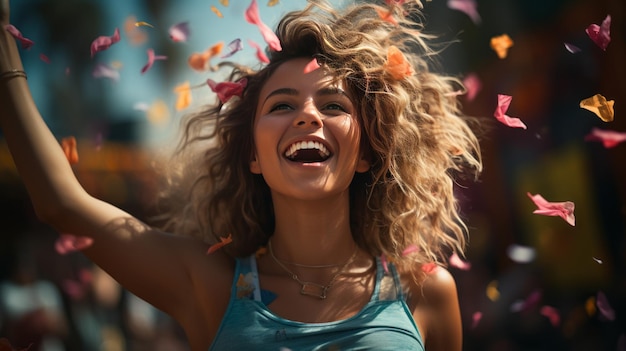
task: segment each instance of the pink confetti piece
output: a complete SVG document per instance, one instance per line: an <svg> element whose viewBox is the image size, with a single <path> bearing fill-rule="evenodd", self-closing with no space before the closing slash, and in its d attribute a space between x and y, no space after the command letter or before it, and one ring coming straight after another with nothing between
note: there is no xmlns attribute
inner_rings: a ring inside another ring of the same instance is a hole
<svg viewBox="0 0 626 351"><path fill-rule="evenodd" d="M251 40L248 40L248 42L256 51L256 56L259 61L263 63L269 63L270 61L269 59L263 51L261 47L255 42Z"/></svg>
<svg viewBox="0 0 626 351"><path fill-rule="evenodd" d="M448 8L453 10L457 10L462 12L469 16L473 23L477 25L481 23L481 18L477 10L477 4L475 0L448 0L447 4Z"/></svg>
<svg viewBox="0 0 626 351"><path fill-rule="evenodd" d="M513 312L520 312L527 311L537 306L542 297L542 292L539 290L535 290L524 300L514 302L509 309Z"/></svg>
<svg viewBox="0 0 626 351"><path fill-rule="evenodd" d="M573 54L581 51L581 49L574 45L568 43L564 43L564 45L567 51Z"/></svg>
<svg viewBox="0 0 626 351"><path fill-rule="evenodd" d="M227 45L229 51L225 54L219 57L222 58L227 58L242 50L243 50L243 45L241 39L237 38L231 42Z"/></svg>
<svg viewBox="0 0 626 351"><path fill-rule="evenodd" d="M247 22L256 25L260 31L262 36L271 49L275 51L281 51L282 49L281 44L279 39L276 35L267 25L263 23L260 17L257 1L256 0L252 0L251 4L250 4L245 13L245 18Z"/></svg>
<svg viewBox="0 0 626 351"><path fill-rule="evenodd" d="M406 256L419 251L419 247L417 245L413 244L410 245L408 245L404 250L403 249L402 256Z"/></svg>
<svg viewBox="0 0 626 351"><path fill-rule="evenodd" d="M498 94L498 104L496 109L494 115L497 120L510 127L513 127L527 129L526 125L518 118L510 117L506 113L512 100L512 96L500 94Z"/></svg>
<svg viewBox="0 0 626 351"><path fill-rule="evenodd" d="M211 90L217 94L221 102L224 103L228 102L233 96L241 97L243 91L247 84L247 79L244 78L236 82L231 82L227 81L218 83L210 79L207 79L207 83Z"/></svg>
<svg viewBox="0 0 626 351"><path fill-rule="evenodd" d="M435 262L430 262L422 265L421 268L424 273L429 274L434 273L438 266Z"/></svg>
<svg viewBox="0 0 626 351"><path fill-rule="evenodd" d="M460 258L456 252L454 252L449 258L449 264L453 267L463 270L469 270L471 267L471 263L464 261Z"/></svg>
<svg viewBox="0 0 626 351"><path fill-rule="evenodd" d="M385 254L382 254L380 257L381 264L383 267L385 273L388 274L389 274L388 260L387 259Z"/></svg>
<svg viewBox="0 0 626 351"><path fill-rule="evenodd" d="M575 205L572 201L560 202L549 202L542 197L542 196L538 194L534 195L528 192L527 194L537 207L537 209L532 213L536 214L550 216L558 216L562 218L569 224L572 226L575 226L575 217L574 213Z"/></svg>
<svg viewBox="0 0 626 351"><path fill-rule="evenodd" d="M560 323L560 315L557 309L551 306L545 305L540 308L540 314L548 318L550 322L554 327L558 327Z"/></svg>
<svg viewBox="0 0 626 351"><path fill-rule="evenodd" d="M169 28L169 36L172 41L177 42L185 42L187 41L190 34L189 22L181 22L174 25Z"/></svg>
<svg viewBox="0 0 626 351"><path fill-rule="evenodd" d="M206 253L207 255L215 252L224 246L231 243L232 241L232 234L229 234L228 237L220 237L220 242L214 244L210 246Z"/></svg>
<svg viewBox="0 0 626 351"><path fill-rule="evenodd" d="M466 95L466 99L469 101L473 101L479 92L482 88L482 84L480 79L476 73L470 73L462 80L467 92Z"/></svg>
<svg viewBox="0 0 626 351"><path fill-rule="evenodd" d="M115 81L119 81L120 77L119 71L105 64L99 63L94 68L92 72L92 76L95 78L107 78L111 79Z"/></svg>
<svg viewBox="0 0 626 351"><path fill-rule="evenodd" d="M596 299L596 305L602 317L606 318L607 320L612 321L615 319L615 312L609 303L609 302L605 294L601 291L600 290L597 294Z"/></svg>
<svg viewBox="0 0 626 351"><path fill-rule="evenodd" d="M33 41L29 39L24 37L20 31L14 26L10 24L6 24L8 25L5 25L5 30L9 32L13 37L19 41L23 49L29 49L34 45Z"/></svg>
<svg viewBox="0 0 626 351"><path fill-rule="evenodd" d="M597 141L601 142L605 148L612 148L625 141L626 141L626 133L622 132L618 132L609 130L605 130L594 127L589 134L585 136L585 141Z"/></svg>
<svg viewBox="0 0 626 351"><path fill-rule="evenodd" d="M39 57L41 61L47 64L50 64L51 62L48 56L42 53L40 53Z"/></svg>
<svg viewBox="0 0 626 351"><path fill-rule="evenodd" d="M142 67L141 72L141 74L143 74L151 68L156 60L166 60L168 56L159 55L155 55L154 49L150 48L147 51L148 60L146 64Z"/></svg>
<svg viewBox="0 0 626 351"><path fill-rule="evenodd" d="M307 74L319 68L320 68L320 66L316 58L313 58L304 68L303 74Z"/></svg>
<svg viewBox="0 0 626 351"><path fill-rule="evenodd" d="M477 327L479 323L483 316L483 313L479 311L472 313L472 321L471 328L473 329Z"/></svg>
<svg viewBox="0 0 626 351"><path fill-rule="evenodd" d="M55 249L59 254L64 255L73 252L82 250L92 245L93 243L93 238L87 237L81 237L68 234L61 234L55 242Z"/></svg>
<svg viewBox="0 0 626 351"><path fill-rule="evenodd" d="M592 24L587 27L585 31L591 40L599 47L606 52L607 47L611 40L610 35L611 16L607 15L605 19L604 19L599 27L597 24Z"/></svg>
<svg viewBox="0 0 626 351"><path fill-rule="evenodd" d="M533 248L516 244L511 244L507 249L507 254L510 259L515 262L520 263L527 263L531 262L535 259L536 255L536 250Z"/></svg>
<svg viewBox="0 0 626 351"><path fill-rule="evenodd" d="M108 49L112 45L120 41L120 33L119 28L116 28L112 36L100 36L93 41L91 45L91 57L93 58L96 53Z"/></svg>

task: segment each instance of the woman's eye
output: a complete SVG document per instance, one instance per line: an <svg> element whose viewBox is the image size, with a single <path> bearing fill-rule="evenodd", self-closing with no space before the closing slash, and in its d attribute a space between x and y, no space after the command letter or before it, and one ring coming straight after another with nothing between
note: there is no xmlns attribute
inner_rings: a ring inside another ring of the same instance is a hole
<svg viewBox="0 0 626 351"><path fill-rule="evenodd" d="M288 110L293 109L291 106L285 103L281 103L274 105L270 110L270 112L280 110Z"/></svg>
<svg viewBox="0 0 626 351"><path fill-rule="evenodd" d="M324 110L337 110L346 112L346 110L341 104L337 103L330 103L324 106Z"/></svg>

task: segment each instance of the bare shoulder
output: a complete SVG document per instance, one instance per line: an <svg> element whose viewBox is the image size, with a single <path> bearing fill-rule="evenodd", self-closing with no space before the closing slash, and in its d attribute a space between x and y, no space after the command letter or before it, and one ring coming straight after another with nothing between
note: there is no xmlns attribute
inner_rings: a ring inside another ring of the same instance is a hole
<svg viewBox="0 0 626 351"><path fill-rule="evenodd" d="M411 274L407 274L405 280L408 290L408 303L428 351L443 350L462 350L462 329L456 282L451 273L443 267L435 266L428 269L421 279L415 281ZM414 269L424 269L420 266Z"/></svg>

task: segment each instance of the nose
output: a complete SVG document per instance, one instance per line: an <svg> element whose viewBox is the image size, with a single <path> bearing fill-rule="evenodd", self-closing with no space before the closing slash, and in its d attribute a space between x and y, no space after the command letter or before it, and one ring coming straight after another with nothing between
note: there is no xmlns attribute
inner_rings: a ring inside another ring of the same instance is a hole
<svg viewBox="0 0 626 351"><path fill-rule="evenodd" d="M300 127L312 125L319 128L323 126L323 121L320 113L313 101L309 100L304 103L304 104L301 110L294 119L294 126L298 126Z"/></svg>

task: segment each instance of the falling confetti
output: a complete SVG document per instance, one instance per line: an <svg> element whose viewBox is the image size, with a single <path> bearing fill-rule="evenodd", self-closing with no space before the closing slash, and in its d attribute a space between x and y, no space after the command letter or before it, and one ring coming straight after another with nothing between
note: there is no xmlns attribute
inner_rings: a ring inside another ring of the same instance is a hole
<svg viewBox="0 0 626 351"><path fill-rule="evenodd" d="M504 35L496 36L492 37L490 43L491 48L496 52L497 56L501 59L507 58L509 48L511 48L514 44L511 38L506 34L502 34Z"/></svg>
<svg viewBox="0 0 626 351"><path fill-rule="evenodd" d="M512 100L512 96L500 94L498 94L498 104L496 109L494 115L497 120L510 127L513 127L527 129L526 125L518 118L508 116L506 113Z"/></svg>
<svg viewBox="0 0 626 351"><path fill-rule="evenodd" d="M267 4L268 7L271 7L276 5L279 4L279 0L269 0Z"/></svg>
<svg viewBox="0 0 626 351"><path fill-rule="evenodd" d="M149 70L153 65L156 60L166 60L167 58L166 56L160 55L155 55L154 49L150 48L147 51L148 60L146 64L142 67L141 72L141 74L143 74Z"/></svg>
<svg viewBox="0 0 626 351"><path fill-rule="evenodd" d="M211 68L210 60L221 52L223 47L223 42L219 42L212 46L205 51L201 53L194 53L189 56L188 61L188 65L193 69L197 71L205 71Z"/></svg>
<svg viewBox="0 0 626 351"><path fill-rule="evenodd" d="M79 162L79 158L77 150L77 144L76 139L73 135L68 137L62 138L61 142L61 146L64 153L66 157L70 164L75 164Z"/></svg>
<svg viewBox="0 0 626 351"><path fill-rule="evenodd" d="M377 8L376 10L378 15L381 19L394 25L398 25L397 21L393 15L392 11L384 9Z"/></svg>
<svg viewBox="0 0 626 351"><path fill-rule="evenodd" d="M606 122L610 122L614 120L614 100L607 100L602 94L597 94L593 96L585 99L580 102L580 107L588 110L596 114L602 121Z"/></svg>
<svg viewBox="0 0 626 351"><path fill-rule="evenodd" d="M449 262L450 266L463 270L469 270L471 267L471 263L464 261L460 258L456 252L454 252L449 258Z"/></svg>
<svg viewBox="0 0 626 351"><path fill-rule="evenodd" d="M573 45L568 43L564 43L564 45L567 51L574 54L575 53L577 53L581 51L581 49L576 46Z"/></svg>
<svg viewBox="0 0 626 351"><path fill-rule="evenodd" d="M61 234L55 242L55 249L59 254L64 255L73 252L82 250L89 247L93 244L93 238L88 237L76 236L68 234Z"/></svg>
<svg viewBox="0 0 626 351"><path fill-rule="evenodd" d="M550 306L545 305L540 308L540 314L548 318L554 327L558 327L560 323L560 315L557 309L551 306Z"/></svg>
<svg viewBox="0 0 626 351"><path fill-rule="evenodd" d="M256 56L259 61L263 63L269 63L270 61L269 59L258 44L255 42L251 40L248 40L249 45L255 49L256 51Z"/></svg>
<svg viewBox="0 0 626 351"><path fill-rule="evenodd" d="M50 64L51 63L50 58L46 55L42 53L39 56L40 60L45 63L48 64Z"/></svg>
<svg viewBox="0 0 626 351"><path fill-rule="evenodd" d="M190 34L189 22L182 22L174 25L170 27L169 32L169 36L172 41L177 42L185 42L187 41Z"/></svg>
<svg viewBox="0 0 626 351"><path fill-rule="evenodd" d="M520 300L513 303L509 309L513 312L518 312L527 311L537 306L542 297L542 292L539 290L535 290L524 300Z"/></svg>
<svg viewBox="0 0 626 351"><path fill-rule="evenodd" d="M228 237L220 237L220 242L214 244L210 246L206 253L206 254L210 254L215 252L224 246L232 242L232 234L229 234Z"/></svg>
<svg viewBox="0 0 626 351"><path fill-rule="evenodd" d="M306 74L307 74L319 68L320 68L320 66L316 58L313 58L305 67L303 73Z"/></svg>
<svg viewBox="0 0 626 351"><path fill-rule="evenodd" d="M566 222L572 226L576 225L575 224L575 218L574 213L575 205L572 201L560 202L549 202L540 195L539 194L533 195L530 193L526 193L529 197L535 204L538 208L532 213L541 215L552 216L559 216L563 218Z"/></svg>
<svg viewBox="0 0 626 351"><path fill-rule="evenodd" d="M469 73L463 80L463 84L466 90L466 97L468 101L473 101L482 88L482 84L480 79L477 74L473 73Z"/></svg>
<svg viewBox="0 0 626 351"><path fill-rule="evenodd" d="M241 39L237 38L230 42L227 46L229 51L225 54L219 57L222 58L226 58L230 57L243 49L243 45Z"/></svg>
<svg viewBox="0 0 626 351"><path fill-rule="evenodd" d="M222 103L226 103L234 96L242 96L243 91L247 84L247 79L244 78L236 82L231 82L227 81L218 83L210 79L207 79L207 83L211 90L217 94L219 99Z"/></svg>
<svg viewBox="0 0 626 351"><path fill-rule="evenodd" d="M610 321L614 320L615 318L615 312L614 310L609 303L609 302L605 294L601 291L599 291L596 296L596 306L601 316L605 318Z"/></svg>
<svg viewBox="0 0 626 351"><path fill-rule="evenodd" d="M499 299L500 295L500 293L498 289L498 281L494 280L487 285L486 290L486 295L491 301L495 301Z"/></svg>
<svg viewBox="0 0 626 351"><path fill-rule="evenodd" d="M279 38L276 35L267 25L263 23L260 17L257 1L256 0L252 0L251 4L250 4L245 13L245 20L249 23L256 25L260 31L262 36L271 49L275 51L281 51L282 49Z"/></svg>
<svg viewBox="0 0 626 351"><path fill-rule="evenodd" d="M93 58L96 53L108 49L112 45L120 41L120 35L119 28L116 28L112 36L100 36L93 41L91 45L91 57Z"/></svg>
<svg viewBox="0 0 626 351"><path fill-rule="evenodd" d="M226 7L230 6L229 5L229 0L219 0L220 4L221 4Z"/></svg>
<svg viewBox="0 0 626 351"><path fill-rule="evenodd" d="M606 52L607 47L611 40L610 35L611 16L608 14L601 24L602 25L593 24L589 25L585 30L590 39L599 47Z"/></svg>
<svg viewBox="0 0 626 351"><path fill-rule="evenodd" d="M464 13L469 16L473 23L477 25L481 23L481 18L477 10L477 4L475 0L448 0L447 4L448 8L460 11Z"/></svg>
<svg viewBox="0 0 626 351"><path fill-rule="evenodd" d="M14 26L10 24L6 25L5 26L5 30L9 32L13 37L19 41L23 49L27 49L26 50L30 48L34 45L33 41L29 39L24 37L20 31Z"/></svg>
<svg viewBox="0 0 626 351"><path fill-rule="evenodd" d="M105 64L99 63L93 68L92 75L95 78L108 78L117 81L120 79L120 72L115 69Z"/></svg>
<svg viewBox="0 0 626 351"><path fill-rule="evenodd" d="M169 119L170 115L168 105L164 101L159 99L154 102L146 111L146 117L148 121L154 125L162 125L166 123Z"/></svg>
<svg viewBox="0 0 626 351"><path fill-rule="evenodd" d="M136 27L147 26L153 28L155 27L151 24L147 22L143 21L138 21L134 23L135 28Z"/></svg>
<svg viewBox="0 0 626 351"><path fill-rule="evenodd" d="M592 258L595 262L599 264L603 264L603 260L600 259L595 257L592 257Z"/></svg>
<svg viewBox="0 0 626 351"><path fill-rule="evenodd" d="M396 46L390 45L387 50L387 59L382 68L396 80L401 80L405 78L414 74L413 68L402 52Z"/></svg>
<svg viewBox="0 0 626 351"><path fill-rule="evenodd" d="M419 252L419 248L417 245L413 244L412 244L408 246L402 251L402 256L407 256L413 253L418 252Z"/></svg>
<svg viewBox="0 0 626 351"><path fill-rule="evenodd" d="M213 5L212 4L210 8L213 13L216 14L217 17L222 18L223 18L223 14L221 12L216 6Z"/></svg>
<svg viewBox="0 0 626 351"><path fill-rule="evenodd" d="M148 40L148 36L145 31L138 27L148 26L152 28L152 25L149 25L145 22L138 22L136 16L128 16L124 22L124 31L127 38L131 45L136 46L143 44Z"/></svg>
<svg viewBox="0 0 626 351"><path fill-rule="evenodd" d="M597 141L601 142L605 148L612 148L625 141L626 141L626 133L600 129L594 127L589 134L585 136L585 141Z"/></svg>
<svg viewBox="0 0 626 351"><path fill-rule="evenodd" d="M471 327L472 329L476 328L483 316L483 313L479 311L472 313L472 323Z"/></svg>
<svg viewBox="0 0 626 351"><path fill-rule="evenodd" d="M175 106L176 110L178 111L182 110L186 108L191 104L192 100L192 96L191 91L190 84L187 80L186 82L180 84L174 88L174 93L178 94Z"/></svg>
<svg viewBox="0 0 626 351"><path fill-rule="evenodd" d="M511 244L507 249L507 254L512 261L519 263L527 263L532 262L535 258L536 254L536 250L533 248L515 244Z"/></svg>

